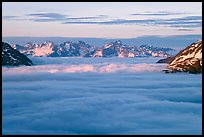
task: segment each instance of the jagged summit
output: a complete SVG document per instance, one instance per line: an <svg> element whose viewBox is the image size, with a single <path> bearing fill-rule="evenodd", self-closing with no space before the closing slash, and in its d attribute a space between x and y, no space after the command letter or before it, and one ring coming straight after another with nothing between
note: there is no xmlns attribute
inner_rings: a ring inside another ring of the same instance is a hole
<svg viewBox="0 0 204 137"><path fill-rule="evenodd" d="M67 41L60 44L56 44L50 41L46 41L40 44L30 43L28 43L23 46L18 45L20 46L13 45L13 47L19 50L24 54L27 55L38 56L59 57L147 57L151 56L156 57L166 57L170 56L167 52L172 50L174 49L168 48L163 48L145 45L139 46L140 47L125 45L120 40L116 40L118 41L111 42L101 47L97 47L89 44L83 41L73 42L71 42Z"/></svg>

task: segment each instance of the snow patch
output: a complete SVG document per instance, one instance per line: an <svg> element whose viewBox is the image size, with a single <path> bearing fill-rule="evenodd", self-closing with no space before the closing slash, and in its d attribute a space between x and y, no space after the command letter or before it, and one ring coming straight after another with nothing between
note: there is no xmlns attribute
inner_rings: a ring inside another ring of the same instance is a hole
<svg viewBox="0 0 204 137"><path fill-rule="evenodd" d="M49 55L54 52L52 49L51 45L47 45L49 46L44 46L40 48L35 48L35 51L34 54L35 52L34 56L45 56Z"/></svg>

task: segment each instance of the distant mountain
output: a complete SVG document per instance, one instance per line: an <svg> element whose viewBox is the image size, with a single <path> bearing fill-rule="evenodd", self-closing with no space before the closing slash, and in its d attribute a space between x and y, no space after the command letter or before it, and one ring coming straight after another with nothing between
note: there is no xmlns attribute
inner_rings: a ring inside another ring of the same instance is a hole
<svg viewBox="0 0 204 137"><path fill-rule="evenodd" d="M14 49L7 43L2 42L2 66L13 66L24 65L29 66L33 65L32 61L27 57L21 53L17 50ZM20 48L20 46L18 47L17 45L16 47Z"/></svg>
<svg viewBox="0 0 204 137"><path fill-rule="evenodd" d="M87 54L92 54L92 52L97 48L94 46L92 46L82 41L76 42L77 43L69 42L65 42L61 44L58 45L53 43L54 42L47 41L40 44L30 43L25 44L24 46L14 45L13 44L13 48L14 48L18 50L22 53L26 55L30 55L40 57L38 56L56 57L70 57L87 56Z"/></svg>
<svg viewBox="0 0 204 137"><path fill-rule="evenodd" d="M147 57L151 56L156 57L166 57L170 56L167 52L172 50L174 49L168 48L162 48L145 45L142 45L138 47L136 46L132 46L124 45L119 39L118 41L112 42L103 46L103 47L97 50L93 56L94 57L111 57L116 56L121 58L126 57Z"/></svg>
<svg viewBox="0 0 204 137"><path fill-rule="evenodd" d="M134 43L138 44L135 46L146 45L153 45L159 47L165 47L176 48L179 50L184 49L188 44L198 40L202 38L202 34L197 34L199 35L182 35L164 36L152 35L136 37L134 38L119 38L121 39L115 38L98 38L74 37L2 37L2 40L7 42L11 45L15 44L24 45L28 42L38 43L42 43L45 41L51 41L55 43L55 44L59 44L64 42L67 41L76 42L81 41L85 41L91 45L95 45L97 47L101 47L104 45L113 41L121 40L125 45L131 45Z"/></svg>
<svg viewBox="0 0 204 137"><path fill-rule="evenodd" d="M197 73L201 73L202 71L202 41L200 40L199 42L193 43L189 46L182 50L178 53L167 67L169 70L170 71L165 70L165 71L170 72L182 72Z"/></svg>
<svg viewBox="0 0 204 137"><path fill-rule="evenodd" d="M121 41L114 41L116 42L112 42L103 46L104 47L100 48L94 53L93 57L110 57L119 56L119 58L121 54L124 58L127 51L125 51L126 47L127 46L123 45Z"/></svg>
<svg viewBox="0 0 204 137"><path fill-rule="evenodd" d="M75 43L71 42L65 42L59 45L55 45L56 47L56 49L54 49L54 53L53 53L48 56L52 57L56 57L60 56L67 57L79 57L77 56L84 57L91 57L92 52L94 52L96 48L95 46L92 46L87 43L82 41L79 41ZM57 52L56 50L57 48Z"/></svg>
<svg viewBox="0 0 204 137"><path fill-rule="evenodd" d="M151 56L156 57L166 57L171 56L166 52L174 50L170 48L165 48L155 47L147 45L142 45L138 47L136 46L132 46L124 45L119 39L118 41L112 42L101 47L98 47L94 46L82 41L75 42L69 42L69 41L59 44L54 44L53 42L47 41L49 42L44 42L41 44L28 43L23 46L17 45L13 45L14 48L18 50L22 53L26 55L38 56L59 57L121 57L119 58L128 57L147 57Z"/></svg>

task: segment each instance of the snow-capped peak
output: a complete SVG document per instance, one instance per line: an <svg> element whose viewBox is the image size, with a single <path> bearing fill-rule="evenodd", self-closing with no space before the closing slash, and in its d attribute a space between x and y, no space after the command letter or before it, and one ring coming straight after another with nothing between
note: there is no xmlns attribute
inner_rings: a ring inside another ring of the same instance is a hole
<svg viewBox="0 0 204 137"><path fill-rule="evenodd" d="M158 57L165 56L165 57L169 56L165 51L171 50L173 49L161 48L146 45L138 47L134 46L130 46L124 45L120 40L116 40L118 41L111 42L99 48L95 46L90 45L84 41L72 42L67 41L63 43L59 44L54 44L53 42L49 41L44 41L44 42L40 44L30 43L25 44L27 45L22 46L23 48L19 50L26 55L39 56L62 57L76 56L87 57L97 57L95 56L102 57L111 57L115 56L120 57L133 57L142 56L140 57L147 56L151 56Z"/></svg>

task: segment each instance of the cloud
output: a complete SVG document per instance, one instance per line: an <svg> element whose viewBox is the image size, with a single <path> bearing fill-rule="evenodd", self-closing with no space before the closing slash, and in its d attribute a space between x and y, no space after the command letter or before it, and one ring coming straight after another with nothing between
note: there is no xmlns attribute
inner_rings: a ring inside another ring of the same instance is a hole
<svg viewBox="0 0 204 137"><path fill-rule="evenodd" d="M24 19L19 16L12 16L8 15L10 16L4 16L3 15L2 20L17 20L15 21L26 20Z"/></svg>
<svg viewBox="0 0 204 137"><path fill-rule="evenodd" d="M88 60L83 60L71 58L67 59L61 58L62 60L61 65L59 59L54 59L47 64L34 66L34 69L24 66L7 68L3 67L2 72L2 134L80 134L84 134L88 135L93 134L202 134L202 75L184 74L186 73L176 74L165 74L161 72L153 71L149 72L125 73L118 71L115 73L99 73L93 72L77 73L79 72L70 73L58 71L54 73L50 73L47 71L56 68L54 62L58 60L58 70L66 68L70 69L71 64L78 68L83 67L82 63ZM123 70L124 66L131 66L139 62L144 61L144 59L129 59L125 60L119 59L92 59L88 65L101 67L105 67L107 70L119 68ZM112 65L112 61L118 62L116 66ZM137 65L134 69L141 69ZM46 59L42 58L42 64ZM111 65L103 65L107 62ZM37 68L44 70L40 72Z"/></svg>
<svg viewBox="0 0 204 137"><path fill-rule="evenodd" d="M142 16L162 16L175 15L185 14L186 13L172 12L164 11L161 11L157 12L150 12L138 13L131 14L129 15L139 16L137 15Z"/></svg>
<svg viewBox="0 0 204 137"><path fill-rule="evenodd" d="M202 16L185 16L187 17L174 18L166 20L164 23L169 24L170 24L174 27L178 26L179 27L187 27L189 28L202 27Z"/></svg>
<svg viewBox="0 0 204 137"><path fill-rule="evenodd" d="M185 29L186 27L186 29L193 28L200 28L201 30L202 25L200 24L182 24L176 25L178 24L173 24L169 26L176 28L181 28Z"/></svg>
<svg viewBox="0 0 204 137"><path fill-rule="evenodd" d="M31 21L38 22L47 22L60 21L64 20L67 16L67 15L56 13L33 13L29 14L26 14L27 17L33 17L28 19Z"/></svg>
<svg viewBox="0 0 204 137"><path fill-rule="evenodd" d="M202 27L202 16L185 16L187 17L182 17L166 19L139 19L141 20L135 19L114 19L107 21L67 21L61 23L63 24L92 24L109 25L150 25L165 26L177 28L197 28Z"/></svg>
<svg viewBox="0 0 204 137"><path fill-rule="evenodd" d="M30 14L27 14L27 16L32 17L36 17L34 18L29 19L32 21L39 22L45 22L60 21L75 21L86 20L90 20L103 19L109 17L106 15L91 16L77 17L68 17L67 15L56 13L34 13Z"/></svg>
<svg viewBox="0 0 204 137"><path fill-rule="evenodd" d="M52 19L56 19L71 20L81 20L96 19L106 18L109 16L105 15L92 16L78 17L67 17L68 15L61 14L57 13L34 13L30 14L26 14L27 16L36 17L40 17L42 19L49 19L47 18Z"/></svg>
<svg viewBox="0 0 204 137"><path fill-rule="evenodd" d="M146 25L161 26L168 27L186 29L187 27L190 31L190 28L201 28L202 26L202 16L189 16L173 18L165 19L161 18L153 19L127 19L121 18L115 19L110 17L106 15L89 16L79 17L70 17L70 16L58 13L33 13L29 14L26 14L26 17L8 16L4 16L3 19L6 20L28 20L36 22L58 22L62 24L89 24L108 25L139 25L148 26ZM183 13L178 13L163 11L162 11L154 13L150 12L134 14L130 14L132 15L148 15L148 16L152 15L161 16L168 15L185 14Z"/></svg>
<svg viewBox="0 0 204 137"><path fill-rule="evenodd" d="M202 27L202 21L200 20L200 16L189 16L185 17L178 18L166 19L146 19L134 20L120 19L108 21L71 21L63 22L63 24L92 24L109 25L146 25L144 26L149 25L164 26L176 28L198 28Z"/></svg>
<svg viewBox="0 0 204 137"><path fill-rule="evenodd" d="M197 20L201 21L202 20L202 16L185 16L187 17L183 17L170 19L172 22L172 20L175 21L186 21Z"/></svg>
<svg viewBox="0 0 204 137"><path fill-rule="evenodd" d="M197 20L195 17L194 19L192 18L184 17L186 18L176 18L160 21L156 22L156 25L159 25L157 24L176 28L190 28L188 29L193 28L202 28L202 22L201 20ZM187 20L188 19L190 20Z"/></svg>
<svg viewBox="0 0 204 137"><path fill-rule="evenodd" d="M74 65L70 64L56 65L40 65L29 67L18 67L11 69L3 68L4 72L4 74L10 74L13 72L24 73L22 74L28 73L28 74L33 72L48 73L81 73L86 72L105 73L119 73L117 72L125 73L129 73L148 72L152 72L156 71L157 72L161 72L164 68L167 65L165 64L145 64L147 63L139 64L122 64L108 63L104 63L99 65L90 64L86 64Z"/></svg>
<svg viewBox="0 0 204 137"><path fill-rule="evenodd" d="M33 13L31 14L26 14L27 16L38 17L44 17L42 18L46 17L44 18L58 19L64 18L67 16L62 14L56 13Z"/></svg>
<svg viewBox="0 0 204 137"><path fill-rule="evenodd" d="M137 24L144 24L142 25L147 24L151 24L155 22L156 21L151 19L143 20L135 20L119 19L115 19L117 20L105 21L80 21L70 22L72 21L68 22L63 22L63 24L94 24L109 25L115 25L128 24L132 25Z"/></svg>
<svg viewBox="0 0 204 137"><path fill-rule="evenodd" d="M2 19L7 20L11 19L15 19L19 17L17 16L3 16Z"/></svg>
<svg viewBox="0 0 204 137"><path fill-rule="evenodd" d="M65 18L65 20L83 20L96 19L104 19L109 17L106 15L99 15L97 16L92 16L78 17L73 17Z"/></svg>
<svg viewBox="0 0 204 137"><path fill-rule="evenodd" d="M176 29L179 31L192 31L194 29L186 29L182 28L184 29Z"/></svg>
<svg viewBox="0 0 204 137"><path fill-rule="evenodd" d="M30 21L39 22L62 22L60 21L64 19L63 18L61 19L47 18L37 18L39 19L36 18L34 19L29 19Z"/></svg>

